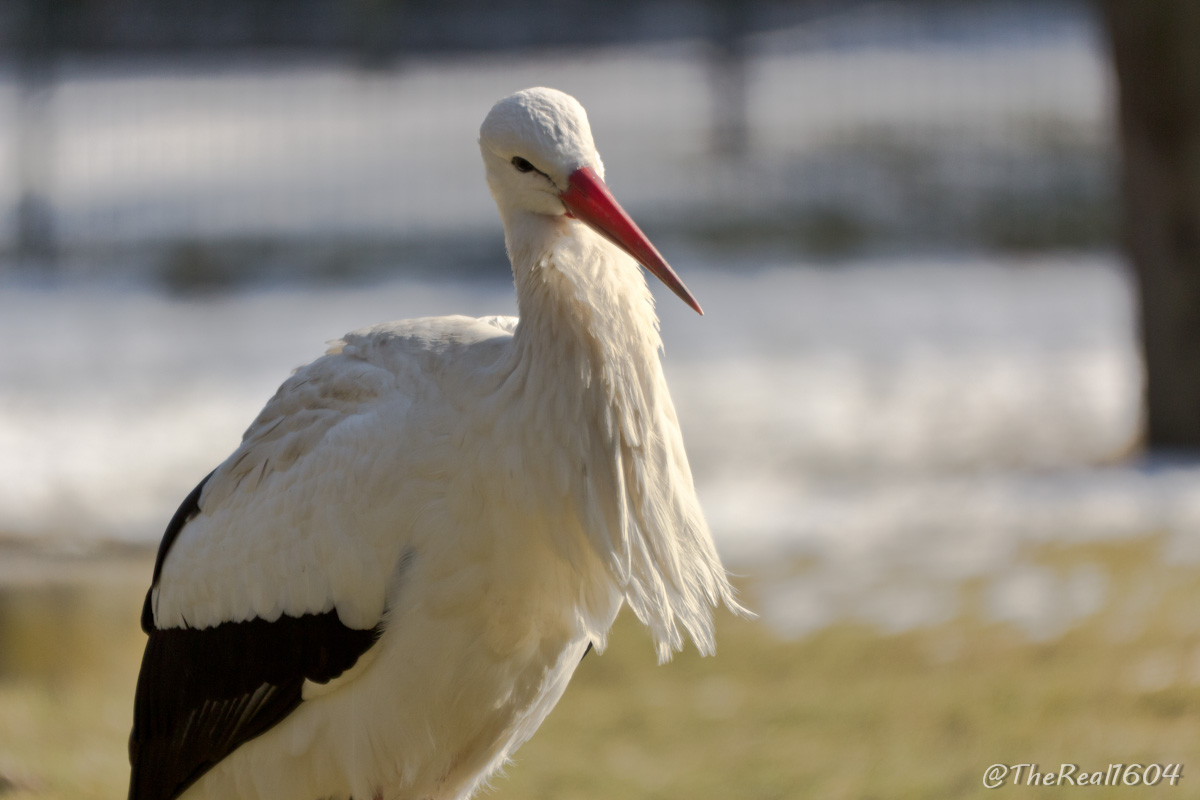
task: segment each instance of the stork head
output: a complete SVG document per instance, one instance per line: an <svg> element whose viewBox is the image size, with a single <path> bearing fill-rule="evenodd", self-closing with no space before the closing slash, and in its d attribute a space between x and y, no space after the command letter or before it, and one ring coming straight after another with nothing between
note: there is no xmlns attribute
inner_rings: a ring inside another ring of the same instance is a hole
<svg viewBox="0 0 1200 800"><path fill-rule="evenodd" d="M490 190L506 220L515 211L554 217L569 216L602 234L650 271L698 313L703 313L699 305L667 262L613 197L603 181L604 167L595 147L585 109L571 96L553 89L533 87L498 101L481 125L480 142Z"/></svg>

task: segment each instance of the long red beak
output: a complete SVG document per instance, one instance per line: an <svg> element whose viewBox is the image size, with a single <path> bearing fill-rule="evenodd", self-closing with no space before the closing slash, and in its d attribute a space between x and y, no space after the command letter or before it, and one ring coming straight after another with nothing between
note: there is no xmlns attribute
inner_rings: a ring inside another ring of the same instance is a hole
<svg viewBox="0 0 1200 800"><path fill-rule="evenodd" d="M588 225L614 243L657 277L680 298L702 316L703 310L675 272L611 194L604 182L591 168L585 166L574 171L569 177L567 190L560 194L560 198L572 216Z"/></svg>

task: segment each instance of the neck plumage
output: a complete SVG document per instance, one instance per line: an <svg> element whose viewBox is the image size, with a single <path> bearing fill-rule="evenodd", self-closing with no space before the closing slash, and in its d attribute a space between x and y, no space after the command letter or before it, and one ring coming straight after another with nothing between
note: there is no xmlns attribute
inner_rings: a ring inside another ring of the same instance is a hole
<svg viewBox="0 0 1200 800"><path fill-rule="evenodd" d="M658 352L661 347L653 301L640 269L625 253L585 225L565 216L553 217L528 213L506 221L506 242L513 267L521 323L517 331L520 344L532 357L537 350L568 340L569 344L586 343L604 363L614 366L621 362L651 362L658 368Z"/></svg>
<svg viewBox="0 0 1200 800"><path fill-rule="evenodd" d="M681 436L658 356L661 345L653 302L639 267L625 254L587 226L566 217L526 216L505 220L506 241L513 266L520 316L513 342L522 403L536 410L540 428L556 438L539 443L539 452L559 453L556 475L577 511L586 541L605 564L636 615L654 632L661 660L683 645L682 625L702 652L713 650L712 605L722 601L732 609L739 609L715 550L696 495Z"/></svg>

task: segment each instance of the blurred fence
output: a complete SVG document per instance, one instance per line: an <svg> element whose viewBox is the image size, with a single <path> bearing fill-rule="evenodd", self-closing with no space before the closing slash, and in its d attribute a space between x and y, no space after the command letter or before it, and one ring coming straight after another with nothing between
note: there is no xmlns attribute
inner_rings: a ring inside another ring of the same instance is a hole
<svg viewBox="0 0 1200 800"><path fill-rule="evenodd" d="M271 269L343 274L398 260L427 265L453 248L458 264L493 258L495 222L474 145L478 123L496 98L527 85L552 85L577 95L588 109L613 183L631 211L655 228L715 247L778 246L820 259L884 250L1094 248L1109 243L1114 200L1109 81L1101 36L1089 4L1063 0L735 3L722 0L637 3L336 2L332 0L178 2L11 0L0 2L0 44L8 55L0 75L0 255L5 263L64 270L151 270L181 285Z"/></svg>

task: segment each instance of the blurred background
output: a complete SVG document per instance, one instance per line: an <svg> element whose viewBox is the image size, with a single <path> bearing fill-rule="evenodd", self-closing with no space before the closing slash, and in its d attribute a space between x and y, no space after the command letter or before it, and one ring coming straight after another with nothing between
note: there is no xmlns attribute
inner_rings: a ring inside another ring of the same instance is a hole
<svg viewBox="0 0 1200 800"><path fill-rule="evenodd" d="M1200 316L1200 10L1191 0L891 0L656 0L649 2L422 0L0 0L0 694L0 797L123 797L124 750L142 638L136 620L158 537L181 498L227 453L281 379L348 330L412 315L516 313L500 224L485 186L475 138L492 102L528 85L556 86L587 107L611 187L706 307L702 320L657 286L668 374L706 513L758 621L721 620L720 655L656 668L648 640L624 619L608 653L585 663L558 711L496 784L495 797L965 797L983 794L982 771L992 763L1075 763L1089 773L1115 763L1180 762L1200 750Z"/></svg>

